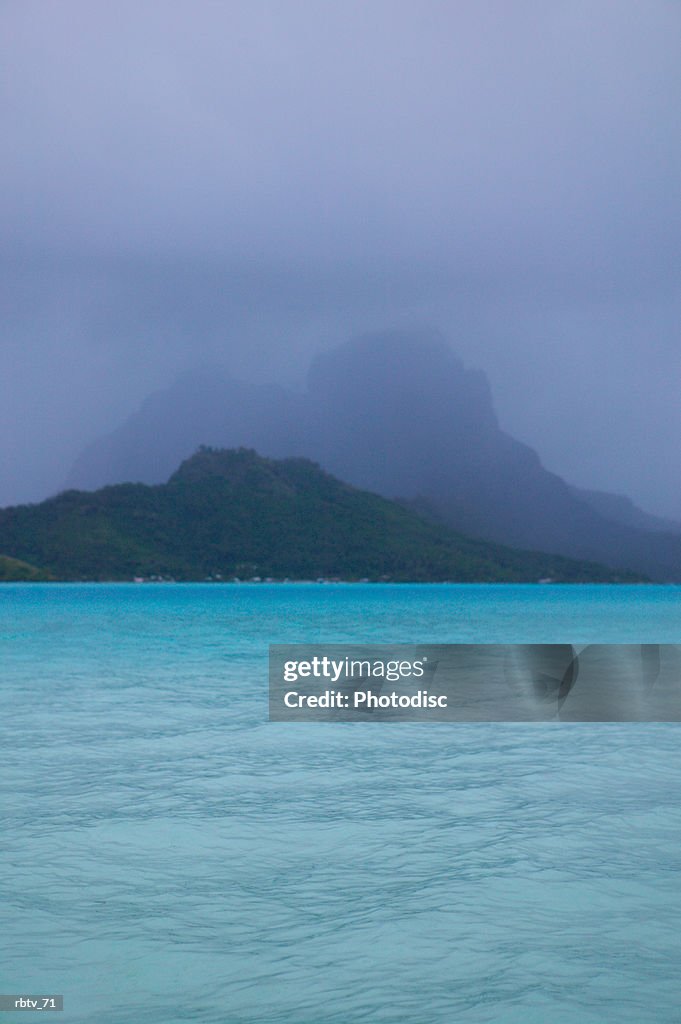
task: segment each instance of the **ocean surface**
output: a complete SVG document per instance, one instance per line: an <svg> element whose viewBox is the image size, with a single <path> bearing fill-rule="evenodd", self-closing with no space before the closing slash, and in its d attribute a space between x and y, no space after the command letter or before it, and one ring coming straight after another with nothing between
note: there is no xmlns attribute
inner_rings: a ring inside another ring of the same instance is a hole
<svg viewBox="0 0 681 1024"><path fill-rule="evenodd" d="M0 896L0 993L64 994L57 1024L174 1024L187 1021L234 1024L678 1024L681 1018L681 724L467 724L273 723L267 722L267 644L298 642L680 643L681 588L672 586L240 585L4 585L0 586L1 811ZM0 1012L0 1024L36 1020L36 1013Z"/></svg>

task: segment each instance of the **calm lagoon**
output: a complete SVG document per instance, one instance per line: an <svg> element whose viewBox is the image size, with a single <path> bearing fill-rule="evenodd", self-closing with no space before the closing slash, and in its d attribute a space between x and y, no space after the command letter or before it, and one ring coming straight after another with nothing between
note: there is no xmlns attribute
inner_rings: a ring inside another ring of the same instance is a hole
<svg viewBox="0 0 681 1024"><path fill-rule="evenodd" d="M309 584L7 585L0 587L0 695L2 710L1 992L64 994L61 1024L173 1024L190 1021L218 1024L492 1024L678 1024L681 1012L681 727L673 724L292 724L267 722L267 645L304 642L681 643L681 587ZM5 1013L1 1024L27 1021L24 1013Z"/></svg>

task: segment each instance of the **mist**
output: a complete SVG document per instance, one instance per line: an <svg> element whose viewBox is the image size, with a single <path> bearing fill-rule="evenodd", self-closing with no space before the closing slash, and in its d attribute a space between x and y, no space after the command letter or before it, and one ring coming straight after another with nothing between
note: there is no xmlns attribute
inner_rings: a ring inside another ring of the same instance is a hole
<svg viewBox="0 0 681 1024"><path fill-rule="evenodd" d="M681 518L679 458L681 351L680 203L681 9L672 2L502 3L387 2L328 4L296 2L110 4L69 0L51 6L26 0L1 9L4 151L0 205L3 321L0 349L0 505L39 499L60 488L81 448L121 423L147 396L190 368L220 361L236 378L298 386L313 356L361 332L433 324L468 366L486 371L502 428L536 449L546 466L575 484L627 494L646 510Z"/></svg>

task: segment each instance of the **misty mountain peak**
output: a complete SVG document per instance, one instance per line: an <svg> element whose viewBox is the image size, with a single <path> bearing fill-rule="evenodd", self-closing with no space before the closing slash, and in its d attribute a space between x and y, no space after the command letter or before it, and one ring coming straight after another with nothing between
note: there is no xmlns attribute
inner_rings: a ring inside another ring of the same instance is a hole
<svg viewBox="0 0 681 1024"><path fill-rule="evenodd" d="M374 415L380 417L384 407L399 413L401 402L404 412L420 409L420 416L429 416L429 411L434 409L440 414L447 410L455 420L465 411L468 417L481 422L496 423L489 386L484 372L467 370L439 331L423 328L418 330L391 330L360 336L330 351L318 355L313 362L308 375L308 390L311 397L317 396L335 405L334 396L353 396L353 405L372 406Z"/></svg>
<svg viewBox="0 0 681 1024"><path fill-rule="evenodd" d="M526 548L537 548L633 568L665 578L681 575L681 541L664 532L648 533L651 526L613 500L572 488L545 468L533 450L504 433L498 426L486 375L466 368L438 332L423 329L364 335L318 356L310 369L306 394L296 394L278 385L256 385L235 380L222 368L206 368L178 379L171 387L150 397L117 431L91 446L78 461L68 482L69 487L90 488L125 481L161 483L202 445L243 451L217 456L203 450L172 477L176 484L191 475L219 472L226 485L252 471L262 475L267 468L261 460L255 467L253 448L268 459L310 459L345 483L392 498L425 502L441 520L470 535Z"/></svg>
<svg viewBox="0 0 681 1024"><path fill-rule="evenodd" d="M308 388L312 391L349 383L359 373L365 379L373 382L402 381L406 378L430 378L429 367L446 365L456 372L463 371L463 364L438 331L429 329L412 330L388 330L359 336L329 351L318 354L312 363L308 376Z"/></svg>

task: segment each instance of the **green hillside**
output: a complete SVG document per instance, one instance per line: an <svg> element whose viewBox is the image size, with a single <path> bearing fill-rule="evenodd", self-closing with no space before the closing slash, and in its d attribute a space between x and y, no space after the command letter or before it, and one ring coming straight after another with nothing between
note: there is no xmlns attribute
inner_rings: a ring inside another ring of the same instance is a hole
<svg viewBox="0 0 681 1024"><path fill-rule="evenodd" d="M39 504L0 510L0 549L15 558L41 567L59 580L127 580L137 577L158 577L185 580L249 578L302 579L328 578L409 581L534 581L547 578L559 581L639 581L642 577L562 557L519 551L465 537L398 504L344 484L305 459L269 460L248 449L214 450L203 448L184 463L165 485L120 484L92 492L68 491Z"/></svg>
<svg viewBox="0 0 681 1024"><path fill-rule="evenodd" d="M51 578L45 571L20 560L2 555L0 555L0 582L46 581Z"/></svg>

